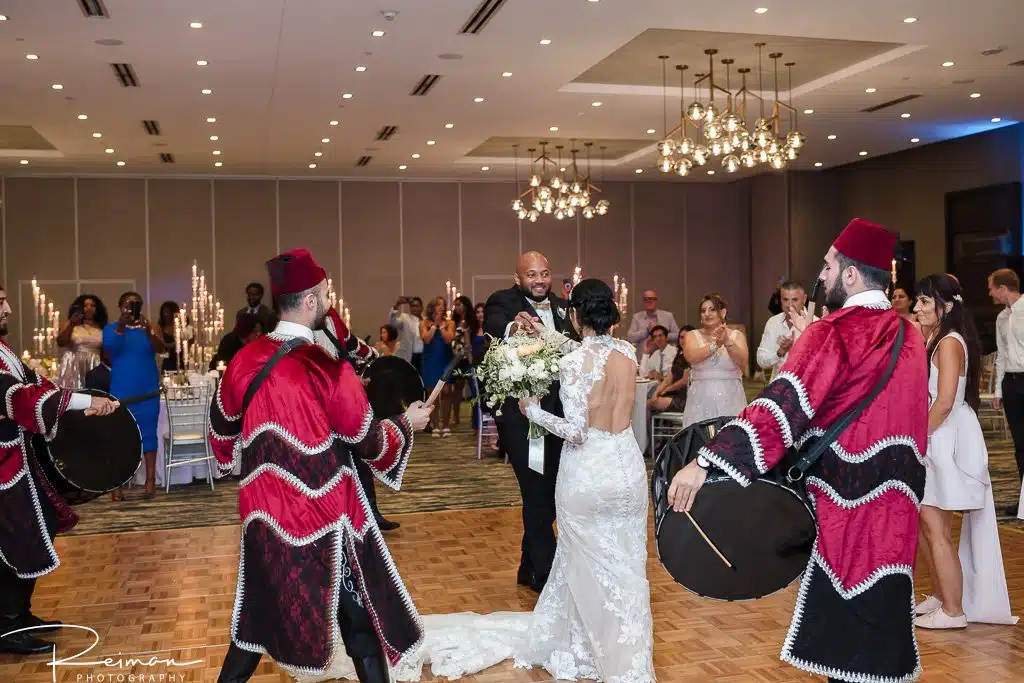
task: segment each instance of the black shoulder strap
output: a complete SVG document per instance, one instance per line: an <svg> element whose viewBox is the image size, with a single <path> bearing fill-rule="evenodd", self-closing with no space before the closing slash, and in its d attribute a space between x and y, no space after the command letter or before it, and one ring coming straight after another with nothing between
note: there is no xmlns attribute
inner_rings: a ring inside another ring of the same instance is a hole
<svg viewBox="0 0 1024 683"><path fill-rule="evenodd" d="M791 481L799 481L803 476L840 435L866 408L878 395L886 385L894 370L903 345L904 337L905 321L900 320L897 336L888 365L880 380L869 394L857 405L833 423L821 438L814 443L810 449L799 456L796 463L787 474L787 478Z"/></svg>
<svg viewBox="0 0 1024 683"><path fill-rule="evenodd" d="M302 337L293 337L281 345L253 379L247 388L244 396L240 415L244 415L255 393L266 379L273 367L286 355L291 351L303 344L308 343L306 339Z"/></svg>

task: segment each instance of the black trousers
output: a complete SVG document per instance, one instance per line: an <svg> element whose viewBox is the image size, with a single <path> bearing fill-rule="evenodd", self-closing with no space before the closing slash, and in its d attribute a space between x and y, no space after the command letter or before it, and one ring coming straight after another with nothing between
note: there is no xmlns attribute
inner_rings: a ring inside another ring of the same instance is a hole
<svg viewBox="0 0 1024 683"><path fill-rule="evenodd" d="M380 519L381 517L377 504L377 499L375 489L375 479L370 468L363 459L357 457L353 457L354 462L361 486L367 498L375 518Z"/></svg>
<svg viewBox="0 0 1024 683"><path fill-rule="evenodd" d="M366 659L375 657L384 658L384 653L368 612L347 589L343 588L339 591L339 629L348 656L354 660ZM241 683L248 680L256 670L262 657L261 653L255 653L239 648L233 641L229 647L219 678L219 683Z"/></svg>
<svg viewBox="0 0 1024 683"><path fill-rule="evenodd" d="M536 586L543 586L551 570L556 546L556 539L553 527L556 518L555 503L555 486L562 440L549 434L545 439L545 458L544 473L540 474L529 468L528 422L514 402L507 402L502 409L502 416L497 418L499 438L503 449L508 455L519 485L523 504L522 513L524 532L521 546L522 552L520 569L532 574Z"/></svg>
<svg viewBox="0 0 1024 683"><path fill-rule="evenodd" d="M1005 373L1001 386L1003 397L1004 410L1014 442L1014 453L1020 479L1024 479L1024 373Z"/></svg>
<svg viewBox="0 0 1024 683"><path fill-rule="evenodd" d="M31 598L34 591L36 580L19 578L13 570L5 564L0 561L0 619L5 618L9 619L26 616L30 612ZM36 483L37 492L42 510L47 532L51 540L55 538L57 531L57 517L56 512L46 495L39 487L38 482L33 473L33 479ZM36 514L33 510L25 510L22 514L31 515Z"/></svg>

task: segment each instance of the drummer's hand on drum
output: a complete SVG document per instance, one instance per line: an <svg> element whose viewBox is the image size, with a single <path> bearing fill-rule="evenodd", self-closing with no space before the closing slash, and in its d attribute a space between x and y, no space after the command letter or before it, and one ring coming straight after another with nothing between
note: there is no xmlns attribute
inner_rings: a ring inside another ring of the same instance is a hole
<svg viewBox="0 0 1024 683"><path fill-rule="evenodd" d="M416 401L409 406L405 414L406 419L409 421L415 431L422 431L427 426L431 414L434 408L433 404L429 405L422 401Z"/></svg>
<svg viewBox="0 0 1024 683"><path fill-rule="evenodd" d="M676 512L688 512L692 507L697 493L703 485L707 475L706 471L697 465L697 461L693 460L676 474L671 483L668 493L668 502Z"/></svg>
<svg viewBox="0 0 1024 683"><path fill-rule="evenodd" d="M91 406L84 411L85 416L103 416L111 414L119 407L119 403L111 400L105 397L97 396L91 397Z"/></svg>

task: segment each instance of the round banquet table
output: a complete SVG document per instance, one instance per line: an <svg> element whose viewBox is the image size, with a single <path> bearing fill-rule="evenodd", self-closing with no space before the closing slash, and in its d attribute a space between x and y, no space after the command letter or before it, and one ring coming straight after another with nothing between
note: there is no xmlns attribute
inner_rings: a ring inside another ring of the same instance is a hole
<svg viewBox="0 0 1024 683"><path fill-rule="evenodd" d="M646 451L648 436L647 429L648 425L647 410L646 406L648 395L649 386L652 381L642 378L638 378L636 382L636 388L634 406L632 420L632 425L635 438L642 452Z"/></svg>

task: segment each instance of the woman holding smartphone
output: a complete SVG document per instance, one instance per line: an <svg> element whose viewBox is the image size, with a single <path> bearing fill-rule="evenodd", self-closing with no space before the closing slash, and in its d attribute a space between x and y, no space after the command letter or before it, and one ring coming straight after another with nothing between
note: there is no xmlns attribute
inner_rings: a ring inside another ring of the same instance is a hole
<svg viewBox="0 0 1024 683"><path fill-rule="evenodd" d="M120 316L117 321L106 326L103 333L103 345L110 358L111 368L111 394L121 399L159 391L159 373L155 355L163 352L165 347L161 333L142 314L142 298L137 292L125 292L119 299ZM159 396L145 401L128 405L129 409L139 426L142 437L146 476L145 499L155 497L155 472L158 438ZM114 500L124 500L123 492L119 489L111 495Z"/></svg>
<svg viewBox="0 0 1024 683"><path fill-rule="evenodd" d="M420 332L423 345L422 376L426 392L431 392L442 376L453 355L451 344L455 338L455 326L453 321L447 317L445 301L442 297L437 297L427 305L426 318L421 324ZM434 411L431 418L433 425L432 438L447 438L450 434L450 420L452 385L450 381L444 386L440 399L440 410Z"/></svg>

